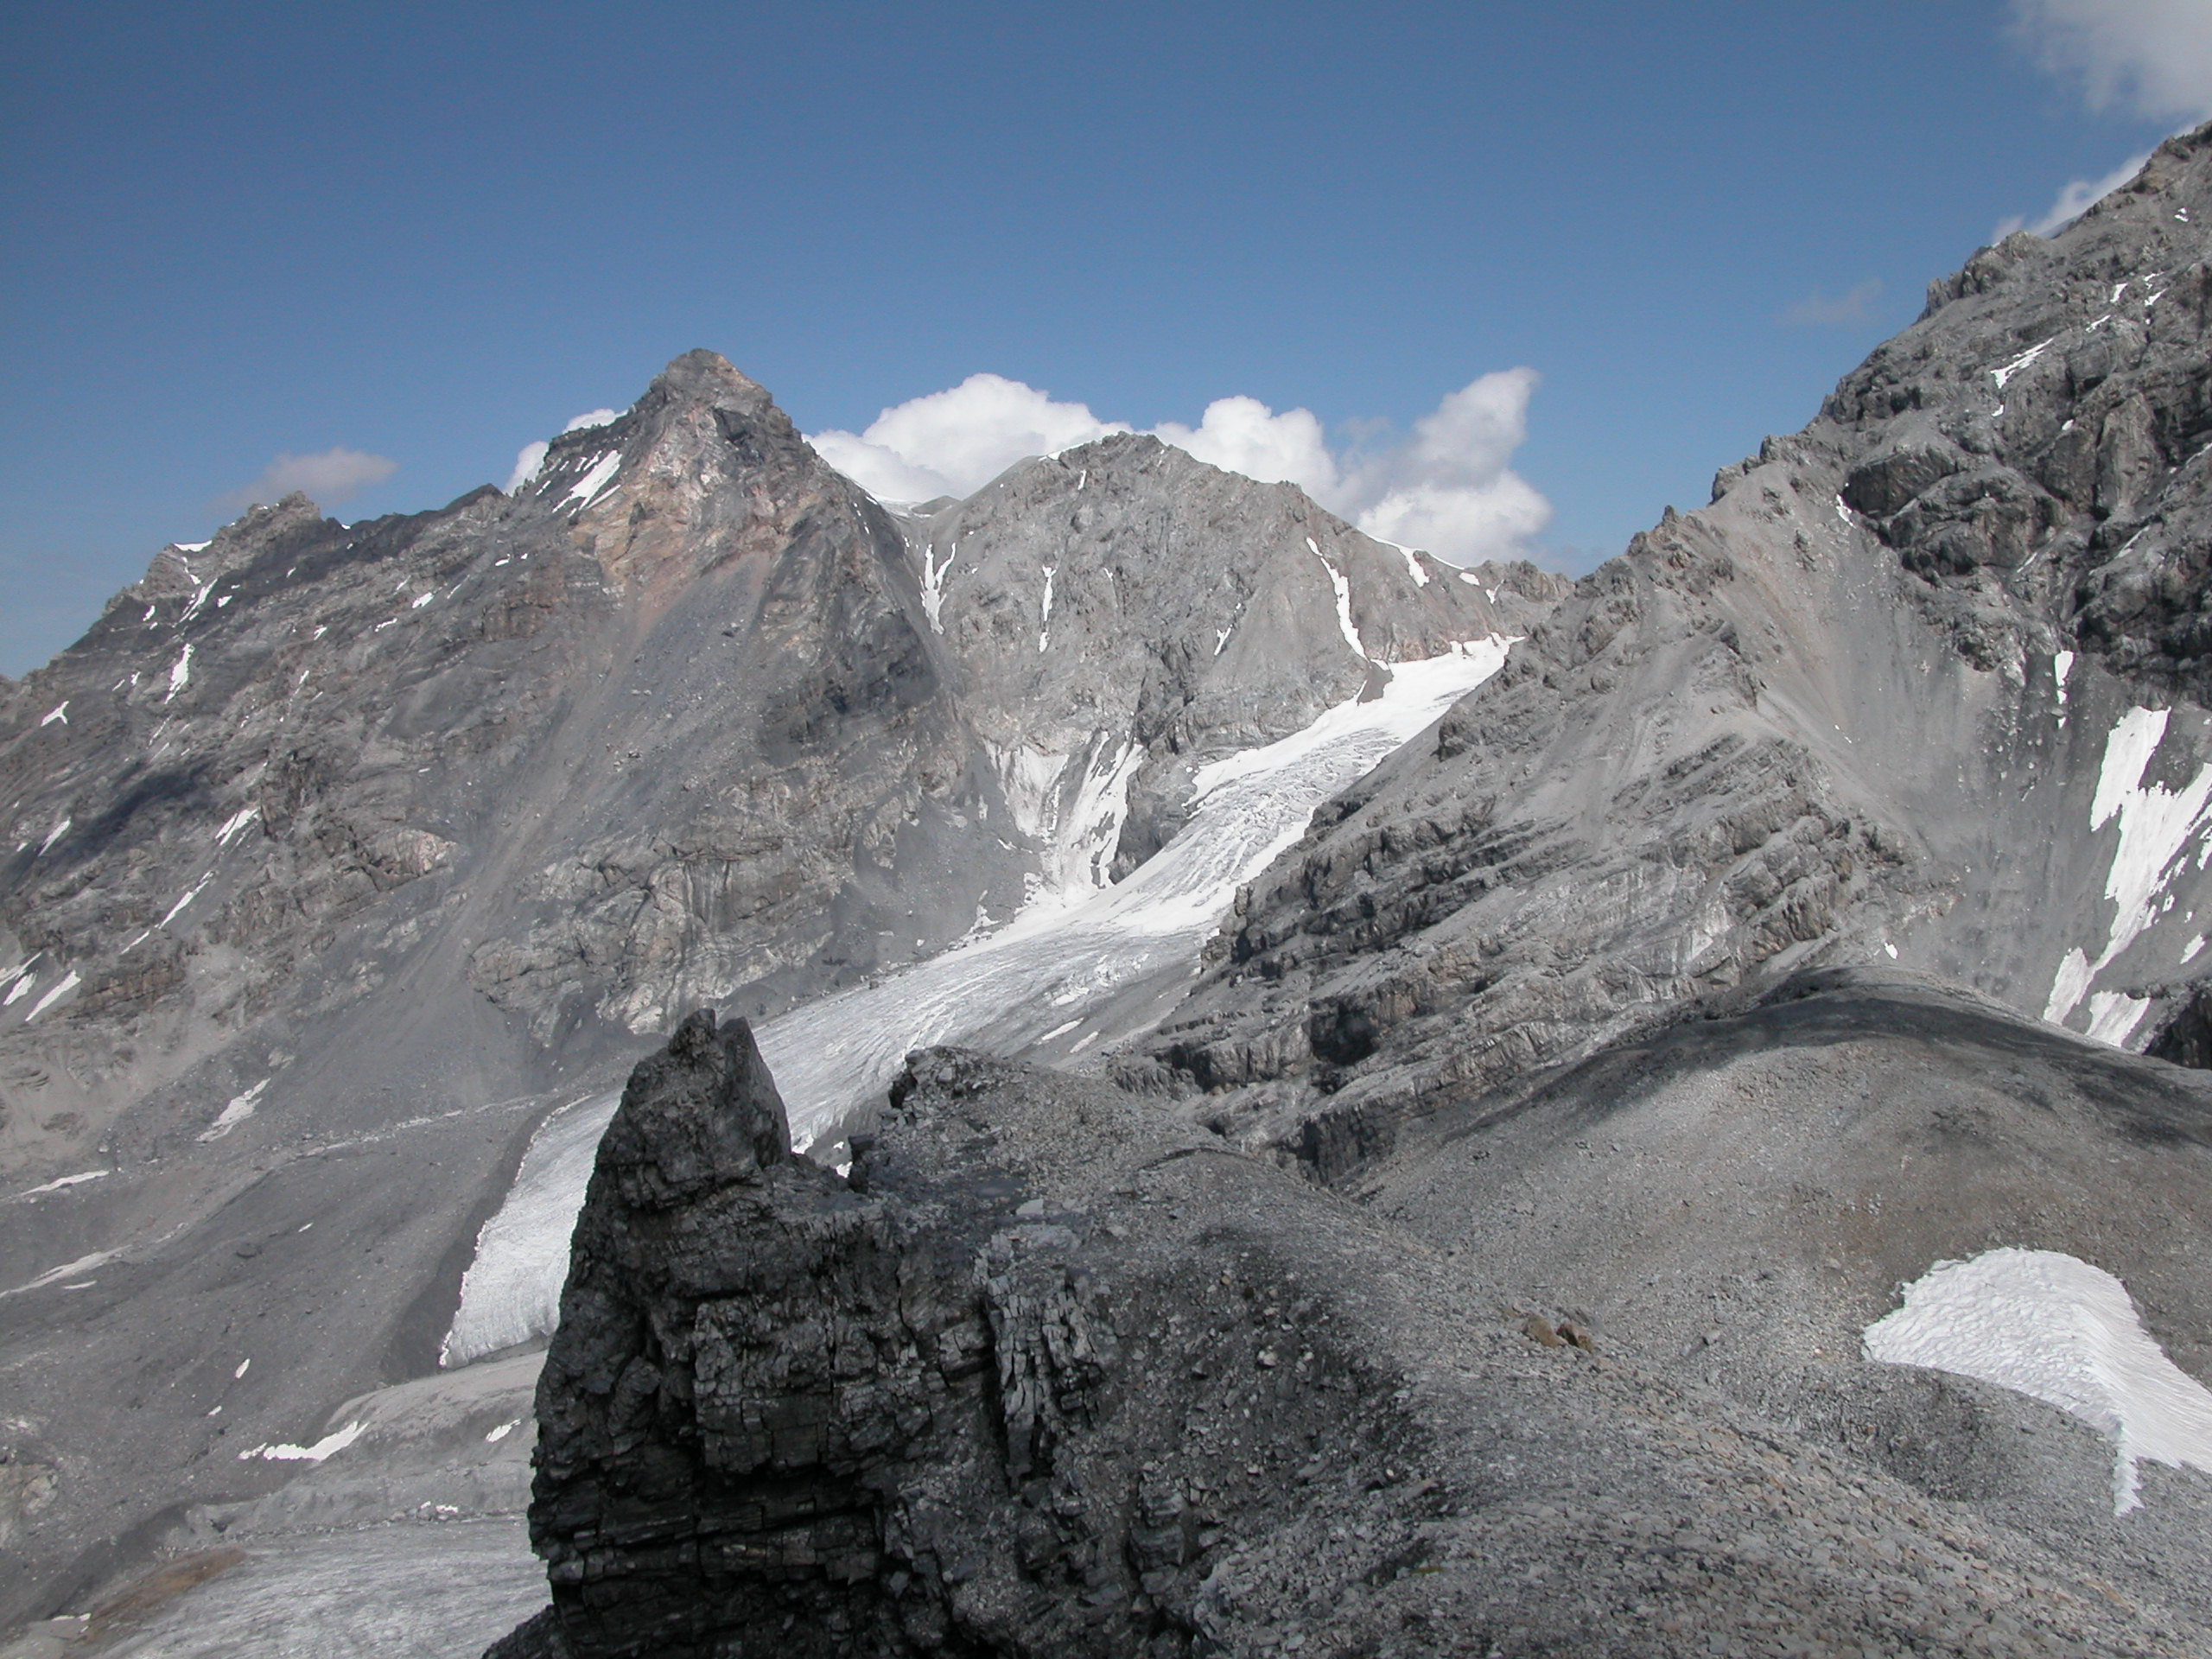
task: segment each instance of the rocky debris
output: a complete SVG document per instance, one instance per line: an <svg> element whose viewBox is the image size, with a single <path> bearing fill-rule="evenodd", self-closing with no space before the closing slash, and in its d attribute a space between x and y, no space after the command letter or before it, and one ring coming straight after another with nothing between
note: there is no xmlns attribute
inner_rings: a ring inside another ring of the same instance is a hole
<svg viewBox="0 0 2212 1659"><path fill-rule="evenodd" d="M1506 667L1446 718L1427 753L1403 752L1325 810L1238 907L1187 1002L1117 1064L1132 1087L1203 1091L1218 1132L1343 1179L1437 1103L1498 1086L1707 1007L1727 1007L1808 964L1895 960L1971 985L2024 1011L2144 1043L2189 999L2167 990L2212 895L2183 847L2121 847L2105 772L2131 709L2162 710L2142 788L2175 793L2194 775L2207 730L2184 618L2211 601L2201 558L2212 500L2202 366L2212 296L2200 292L2212 203L2212 127L2164 145L2140 178L2050 242L2018 236L1976 257L1921 321L1845 378L1811 426L1720 474L1710 507L1665 518L1533 627ZM2153 890L2141 923L2112 896L2139 879Z"/></svg>
<svg viewBox="0 0 2212 1659"><path fill-rule="evenodd" d="M753 1072L746 1032L696 1016L636 1078L622 1108L643 1127L604 1146L539 1400L543 1439L531 1529L554 1588L555 1608L492 1650L496 1655L874 1654L1681 1653L1856 1646L1866 1651L2143 1653L2202 1650L2207 1628L2158 1596L2157 1583L1929 1497L1865 1455L1858 1436L1830 1447L1752 1416L1647 1348L1631 1309L1501 1313L1500 1287L1548 1264L1483 1249L1461 1209L1449 1249L1438 1213L1391 1220L1422 1185L1496 1164L1431 1147L1398 1169L1393 1204L1352 1205L1110 1088L945 1049L916 1053L851 1184L798 1160L728 1160L719 1180L674 1200L653 1171L774 1116L773 1087ZM1569 1299L1581 1269L1543 1275ZM1618 1280L1654 1262L1648 1253L1614 1265Z"/></svg>

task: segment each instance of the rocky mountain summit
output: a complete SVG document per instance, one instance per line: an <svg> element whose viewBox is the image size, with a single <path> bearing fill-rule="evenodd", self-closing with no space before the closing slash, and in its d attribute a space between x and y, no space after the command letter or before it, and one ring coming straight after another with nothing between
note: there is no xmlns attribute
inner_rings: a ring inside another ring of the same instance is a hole
<svg viewBox="0 0 2212 1659"><path fill-rule="evenodd" d="M2212 998L2212 718L2204 699L2212 128L2056 236L1985 249L1821 408L1577 584L1522 566L1461 571L1358 534L1304 498L1130 435L1023 461L967 499L887 509L821 462L760 388L708 352L677 359L627 412L553 441L534 477L427 513L341 526L296 497L161 556L76 646L0 693L0 1151L12 1183L0 1204L0 1622L83 1612L92 1651L339 1653L474 1647L538 1603L518 1521L531 1389L538 1425L531 1529L552 1602L505 1642L508 1655L708 1654L2212 1653L2205 1074Z"/></svg>
<svg viewBox="0 0 2212 1659"><path fill-rule="evenodd" d="M0 720L8 852L0 875L0 1281L16 1459L38 1473L0 1620L109 1573L113 1541L194 1502L248 1500L291 1471L233 1450L315 1444L328 1409L434 1367L475 1241L545 1114L607 1084L687 1007L713 1001L763 1018L870 982L1126 874L1188 817L1195 768L1298 733L1329 707L1388 695L1396 665L1525 629L1565 585L1526 566L1467 573L1364 538L1286 486L1252 484L1147 440L1119 439L1020 465L971 501L899 519L821 462L760 387L703 351L672 362L629 411L560 437L512 496L486 487L438 512L340 525L298 497L252 511L204 546L166 548L79 642L8 690ZM178 1324L178 1297L216 1298L213 1323Z"/></svg>
<svg viewBox="0 0 2212 1659"><path fill-rule="evenodd" d="M1664 521L1570 594L1441 721L1336 798L1234 906L1184 1004L1110 1058L1112 1087L945 1048L916 1052L845 1179L784 1163L646 1214L626 1192L633 1143L602 1149L543 1389L534 1540L551 1565L555 1604L502 1652L1147 1653L2212 1653L2203 1549L2212 1516L2212 1327L2201 1301L2212 1093L2202 1075L2120 1050L2199 1048L2212 729L2194 687L2209 388L2212 129L2167 144L2136 182L2049 243L2015 238L1931 291L1929 314L1842 384L1810 428L1719 474L1710 505ZM1983 1354L1905 1363L1876 1338L1947 1274L2078 1272L2120 1288L2108 1313L2038 1301L2009 1339L1996 1301L1953 1306L1943 1330ZM2162 1367L2174 1415L2153 1431L2110 1380ZM642 1070L621 1112L652 1101L665 1071Z"/></svg>
<svg viewBox="0 0 2212 1659"><path fill-rule="evenodd" d="M2050 241L2016 235L1931 289L1928 314L1842 382L1810 427L1719 473L1711 505L1666 519L1581 584L1419 753L1405 753L1318 817L1307 838L1255 887L1201 988L1128 1067L1133 1082L1206 1090L1214 1121L1242 1146L1278 1147L1332 1177L1389 1146L1395 1125L1444 1100L1500 1085L1822 963L1898 962L2110 1041L2155 1046L2194 1003L2212 899L2200 857L2211 748L2189 620L2206 603L2206 514L2212 512L2212 141L2202 130L2164 145L2137 179Z"/></svg>

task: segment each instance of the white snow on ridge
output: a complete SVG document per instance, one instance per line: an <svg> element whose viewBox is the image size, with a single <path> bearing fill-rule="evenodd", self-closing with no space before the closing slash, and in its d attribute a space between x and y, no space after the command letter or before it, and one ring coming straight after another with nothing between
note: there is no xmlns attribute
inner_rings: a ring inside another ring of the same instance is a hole
<svg viewBox="0 0 2212 1659"><path fill-rule="evenodd" d="M2156 902L2191 839L2212 820L2212 765L2200 765L2193 779L2177 792L2141 779L2164 735L2171 711L2135 708L2123 714L2108 736L2089 817L2092 833L2117 818L2120 836L2103 890L2116 909L2104 950L2093 963L2079 947L2069 950L2058 967L2043 1018L2061 1024L2074 1011L2095 978L2156 920ZM2108 1011L2103 1022L2109 1028L2116 1017Z"/></svg>
<svg viewBox="0 0 2212 1659"><path fill-rule="evenodd" d="M2117 1277L2076 1258L2056 1252L2007 1248L1991 1250L1966 1262L1942 1262L1905 1290L1903 1306L1866 1329L1865 1351L1870 1360L1950 1371L2028 1395L2088 1422L2115 1443L2114 1513L2124 1514L2140 1505L2139 1464L2145 1459L2212 1472L2212 1393L2175 1365L2143 1328L2127 1290Z"/></svg>
<svg viewBox="0 0 2212 1659"><path fill-rule="evenodd" d="M1513 640L1495 635L1425 661L1395 664L1382 696L1338 704L1294 735L1200 769L1196 810L1175 839L1124 880L1071 904L1031 906L1007 926L868 986L812 1002L758 1029L758 1042L789 1109L795 1143L801 1150L835 1128L848 1110L885 1089L911 1049L950 1041L1012 1052L1084 1020L1096 1026L1078 1049L1142 1028L1145 998L1185 979L1236 892L1303 832L1315 809L1420 733L1503 664ZM441 1362L452 1366L553 1329L571 1234L601 1136L619 1101L612 1093L556 1111L537 1133L505 1204L481 1231ZM1067 821L1087 874L1110 860L1139 746L1098 742ZM997 758L1003 779L1025 761L1056 791L1067 759L1024 748ZM1020 810L1041 821L1046 791L1039 787Z"/></svg>
<svg viewBox="0 0 2212 1659"><path fill-rule="evenodd" d="M67 726L68 722L66 712L69 700L66 699L44 716L40 722L41 727L58 721Z"/></svg>
<svg viewBox="0 0 2212 1659"><path fill-rule="evenodd" d="M613 451L597 457L563 498L560 505L564 508L571 502L578 503L578 512L589 506L601 491L611 482L621 464L620 451Z"/></svg>
<svg viewBox="0 0 2212 1659"><path fill-rule="evenodd" d="M1351 599L1348 578L1319 549L1313 537L1306 537L1306 544L1327 569L1334 594L1339 629L1344 639L1355 654L1366 660L1372 660L1359 635L1351 612Z"/></svg>

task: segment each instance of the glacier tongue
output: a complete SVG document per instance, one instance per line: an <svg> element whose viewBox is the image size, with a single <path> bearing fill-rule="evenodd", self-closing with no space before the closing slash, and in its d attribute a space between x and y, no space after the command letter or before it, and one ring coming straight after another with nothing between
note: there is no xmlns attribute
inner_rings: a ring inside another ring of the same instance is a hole
<svg viewBox="0 0 2212 1659"><path fill-rule="evenodd" d="M760 1028L756 1038L789 1109L795 1146L804 1151L888 1084L911 1049L955 1041L1007 1052L1085 1027L1068 1052L1131 1034L1151 1023L1156 997L1182 985L1235 893L1300 836L1315 809L1408 741L1501 667L1514 640L1495 634L1429 659L1395 664L1381 696L1338 703L1297 734L1199 769L1198 809L1177 836L1123 882L1065 907L1034 906L1002 929L874 983L808 1004ZM600 1137L618 1102L609 1094L557 1111L537 1134L504 1205L481 1230L441 1361L452 1366L551 1330L567 1267L568 1244ZM1108 775L1124 775L1123 753Z"/></svg>

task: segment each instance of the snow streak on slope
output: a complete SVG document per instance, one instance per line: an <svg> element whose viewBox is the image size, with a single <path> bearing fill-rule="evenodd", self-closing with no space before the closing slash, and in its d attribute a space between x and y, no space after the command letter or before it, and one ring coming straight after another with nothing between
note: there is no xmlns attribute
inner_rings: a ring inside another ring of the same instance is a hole
<svg viewBox="0 0 2212 1659"><path fill-rule="evenodd" d="M1034 907L1001 931L872 985L809 1004L759 1029L758 1042L789 1109L795 1145L803 1151L887 1088L910 1049L953 1041L1007 1053L1087 1026L1071 1053L1145 1029L1157 1015L1154 1002L1185 982L1235 893L1302 834L1315 809L1418 734L1502 665L1512 641L1495 635L1425 661L1395 665L1382 696L1339 704L1294 735L1199 769L1198 808L1180 834L1126 880L1073 906ZM558 1113L537 1133L505 1205L481 1231L442 1360L454 1365L553 1328L570 1236L601 1135L617 1103L607 1095Z"/></svg>
<svg viewBox="0 0 2212 1659"><path fill-rule="evenodd" d="M2119 1278L2070 1255L2049 1251L1999 1248L1963 1262L1940 1262L1906 1290L1904 1306L1866 1329L1864 1345L1871 1360L1947 1370L2024 1393L2086 1421L2115 1442L2114 1511L2123 1514L2140 1504L2138 1463L2145 1459L2212 1473L2212 1393L2177 1367L2142 1328L2130 1295Z"/></svg>
<svg viewBox="0 0 2212 1659"><path fill-rule="evenodd" d="M2108 737L2089 819L2093 834L2116 817L2120 837L2103 891L2116 908L2107 944L2094 963L2079 947L2069 951L2058 966L2043 1017L2061 1023L2075 1009L2094 979L2157 919L2158 898L2176 872L2189 842L2212 819L2212 765L2200 766L2193 779L2178 791L2141 781L2168 728L2170 711L2135 708L2120 717ZM2130 1033L2149 1004L2142 999L2114 996L2096 1008L2089 1034L2116 1044Z"/></svg>

